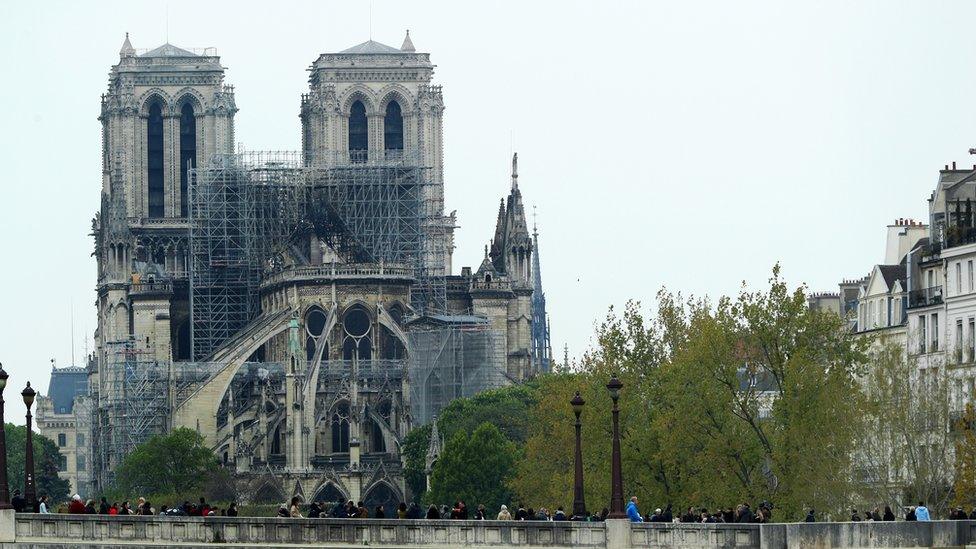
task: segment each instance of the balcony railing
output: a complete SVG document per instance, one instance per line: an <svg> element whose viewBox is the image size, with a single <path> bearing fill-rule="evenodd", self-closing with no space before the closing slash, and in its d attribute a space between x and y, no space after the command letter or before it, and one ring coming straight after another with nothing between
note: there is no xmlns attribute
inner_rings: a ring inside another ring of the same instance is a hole
<svg viewBox="0 0 976 549"><path fill-rule="evenodd" d="M923 262L936 259L940 256L943 246L942 242L937 241L928 243L922 246L921 251L921 258Z"/></svg>
<svg viewBox="0 0 976 549"><path fill-rule="evenodd" d="M149 282L145 283L133 283L130 290L130 294L135 295L162 294L169 294L173 293L173 284L169 282Z"/></svg>
<svg viewBox="0 0 976 549"><path fill-rule="evenodd" d="M941 286L932 286L934 287L925 288L911 291L909 295L908 306L910 308L926 307L927 306L941 304L943 301L943 292Z"/></svg>
<svg viewBox="0 0 976 549"><path fill-rule="evenodd" d="M950 248L969 244L976 243L976 228L960 226L951 226L946 232L946 240L945 247Z"/></svg>

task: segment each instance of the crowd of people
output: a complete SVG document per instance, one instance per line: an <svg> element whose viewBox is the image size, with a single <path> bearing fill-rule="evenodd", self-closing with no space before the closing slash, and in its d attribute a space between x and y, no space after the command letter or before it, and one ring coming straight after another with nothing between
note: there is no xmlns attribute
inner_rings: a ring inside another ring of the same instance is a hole
<svg viewBox="0 0 976 549"><path fill-rule="evenodd" d="M769 523L772 518L772 505L767 502L762 502L754 512L749 503L743 502L734 508L730 507L711 510L704 508L689 507L683 512L675 512L670 502L664 509L656 508L653 513L642 516L638 508L638 497L632 497L625 510L628 518L631 522L677 523Z"/></svg>
<svg viewBox="0 0 976 549"><path fill-rule="evenodd" d="M890 506L886 505L882 514L879 507L875 507L873 511L865 511L862 516L856 509L852 509L851 514L850 521L854 522L867 521L896 521L896 516ZM932 514L923 501L920 501L917 506L909 506L904 508L904 521L928 521L933 520ZM976 507L968 514L960 507L950 509L948 517L949 520L976 520ZM807 517L807 522L812 522L813 510L811 510Z"/></svg>
<svg viewBox="0 0 976 549"><path fill-rule="evenodd" d="M545 521L579 521L600 522L606 520L611 512L605 507L598 513L585 512L579 515L569 515L561 505L552 510L542 507L537 510L520 504L512 512L507 505L501 505L497 514L490 513L483 504L471 511L463 500L458 500L452 505L428 505L425 511L416 501L409 504L402 502L389 511L382 503L370 509L362 502L340 500L330 504L323 501L314 501L306 506L299 497L293 497L288 504L281 504L277 510L277 517L293 518L426 519ZM211 517L216 516L236 517L239 513L236 503L232 502L226 507L211 505L202 496L196 504L188 501L172 507L164 505L157 510L152 503L141 497L133 504L127 501L109 503L104 496L97 503L91 499L85 501L76 493L69 501L59 505L55 512L75 514L191 516ZM761 502L754 510L749 503L744 502L736 506L710 510L706 508L689 507L684 511L675 511L670 503L645 515L638 510L638 497L632 497L625 508L626 517L632 522L667 523L771 523L774 507L768 502ZM887 504L882 511L880 507L862 513L855 509L851 510L850 521L896 521L896 515ZM904 507L904 521L933 521L932 512L920 501L917 506ZM968 514L960 507L950 509L948 519L953 520L976 520L976 507ZM32 511L20 491L16 489L10 503L17 512ZM51 513L47 496L41 495L37 500L36 513ZM809 508L805 522L818 522L817 512Z"/></svg>

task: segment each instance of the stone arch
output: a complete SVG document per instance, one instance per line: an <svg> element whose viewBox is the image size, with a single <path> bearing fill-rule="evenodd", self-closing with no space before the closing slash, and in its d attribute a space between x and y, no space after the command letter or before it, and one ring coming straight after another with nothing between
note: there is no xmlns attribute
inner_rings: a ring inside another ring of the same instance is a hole
<svg viewBox="0 0 976 549"><path fill-rule="evenodd" d="M396 505L405 500L401 490L396 485L385 478L380 478L363 491L363 495L362 499L365 505L372 515L375 509L379 504L384 506L385 514L387 518L394 516Z"/></svg>
<svg viewBox="0 0 976 549"><path fill-rule="evenodd" d="M313 498L309 501L320 501L328 503L334 503L338 502L340 498L344 502L350 499L349 490L337 479L329 479L322 482L313 492Z"/></svg>
<svg viewBox="0 0 976 549"><path fill-rule="evenodd" d="M206 102L204 98L197 89L190 87L184 87L175 94L175 99L173 102L175 113L179 111L185 103L189 103L193 109L194 116L199 117L204 114L206 107Z"/></svg>
<svg viewBox="0 0 976 549"><path fill-rule="evenodd" d="M140 115L148 118L150 106L155 102L159 102L165 112L171 112L173 101L172 97L162 89L154 87L148 90L141 95L138 102L140 106L139 111Z"/></svg>
<svg viewBox="0 0 976 549"><path fill-rule="evenodd" d="M378 112L377 107L377 101L374 95L367 87L359 85L354 87L345 93L341 102L341 113L347 120L351 113L351 108L354 102L358 100L362 102L366 110L367 117Z"/></svg>
<svg viewBox="0 0 976 549"><path fill-rule="evenodd" d="M378 105L377 112L384 113L388 104L392 101L396 101L399 105L404 116L411 114L415 111L415 102L412 95L403 85L393 83L386 86L377 94L380 98Z"/></svg>

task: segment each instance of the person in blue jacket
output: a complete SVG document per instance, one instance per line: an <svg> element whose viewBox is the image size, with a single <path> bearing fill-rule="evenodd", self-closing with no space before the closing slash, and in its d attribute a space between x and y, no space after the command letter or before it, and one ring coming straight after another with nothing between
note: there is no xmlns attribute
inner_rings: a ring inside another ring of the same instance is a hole
<svg viewBox="0 0 976 549"><path fill-rule="evenodd" d="M643 522L643 519L637 507L638 499L635 495L630 500L626 508L626 513L628 517L631 522Z"/></svg>
<svg viewBox="0 0 976 549"><path fill-rule="evenodd" d="M923 501L920 501L918 505L915 510L915 516L918 521L927 521L931 520L929 510L925 506Z"/></svg>

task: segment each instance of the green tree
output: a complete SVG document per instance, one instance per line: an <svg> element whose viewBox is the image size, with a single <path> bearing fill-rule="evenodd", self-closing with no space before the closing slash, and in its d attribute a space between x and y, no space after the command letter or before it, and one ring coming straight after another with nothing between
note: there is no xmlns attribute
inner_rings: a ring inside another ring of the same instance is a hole
<svg viewBox="0 0 976 549"><path fill-rule="evenodd" d="M468 398L460 398L452 401L438 414L438 427L444 437L449 438L457 431L471 433L480 425L486 422L495 425L505 437L517 444L523 444L528 437L530 420L529 412L537 400L536 383L531 381L524 384L509 386L485 391Z"/></svg>
<svg viewBox="0 0 976 549"><path fill-rule="evenodd" d="M950 460L953 447L948 374L942 363L930 357L928 367L920 369L914 356L906 356L904 343L880 341L871 349L862 382L867 398L867 426L861 438L855 458L854 477L863 500L875 504L890 504L893 508L923 500L938 514L942 514L950 501L951 470L945 466Z"/></svg>
<svg viewBox="0 0 976 549"><path fill-rule="evenodd" d="M469 436L463 431L457 431L449 439L431 476L431 491L427 494L426 501L436 503L445 503L462 500L473 509L477 504L484 504L490 510L498 509L500 505L510 503L512 495L507 483L513 473L517 450L514 444L505 437L498 428L489 423L483 423Z"/></svg>
<svg viewBox="0 0 976 549"><path fill-rule="evenodd" d="M118 497L155 496L164 495L180 499L202 492L219 468L218 459L205 444L202 435L190 429L179 428L167 434L154 436L127 455L117 470L115 481L111 493Z"/></svg>
<svg viewBox="0 0 976 549"><path fill-rule="evenodd" d="M976 407L971 403L967 403L965 412L957 423L957 434L955 442L956 470L954 485L954 496L953 505L967 509L976 508Z"/></svg>
<svg viewBox="0 0 976 549"><path fill-rule="evenodd" d="M404 458L404 474L407 486L415 500L421 500L426 491L426 457L430 442L432 427L431 423L411 430L403 440L402 451Z"/></svg>
<svg viewBox="0 0 976 549"><path fill-rule="evenodd" d="M518 448L524 445L529 433L530 411L538 401L538 382L532 381L523 384L509 386L485 391L469 398L459 398L452 401L440 412L437 422L440 435L447 441L457 432L472 433L483 423L489 423L497 427L504 436L515 444L512 448ZM405 465L404 470L407 484L414 496L420 500L426 490L426 457L430 442L431 426L425 425L410 432L404 439L403 450ZM440 460L434 468L443 466Z"/></svg>
<svg viewBox="0 0 976 549"><path fill-rule="evenodd" d="M64 458L53 441L34 432L32 436L34 454L36 491L38 496L47 494L53 502L67 499L70 486L68 481L59 477L58 473L61 460ZM6 442L8 483L11 493L15 490L24 490L26 452L26 427L8 423L4 425Z"/></svg>
<svg viewBox="0 0 976 549"><path fill-rule="evenodd" d="M808 308L803 288L788 289L775 267L767 290L743 290L736 299L688 300L663 290L659 292L656 316L645 319L639 303L629 303L620 316L612 310L597 331L597 346L583 357L578 374L548 377L541 382L539 402L530 414L532 430L511 486L530 503L550 505L571 501L573 430L569 398L578 389L587 402L583 414L584 469L587 503L597 510L609 502L610 400L604 386L612 373L618 373L624 385L620 401L622 460L626 495L637 495L654 507L663 504L729 506L746 499L755 504L765 499L777 506L776 519L801 518L806 507L841 510L849 499L851 459L865 401L856 380L864 356L862 343L847 332L840 317Z"/></svg>

